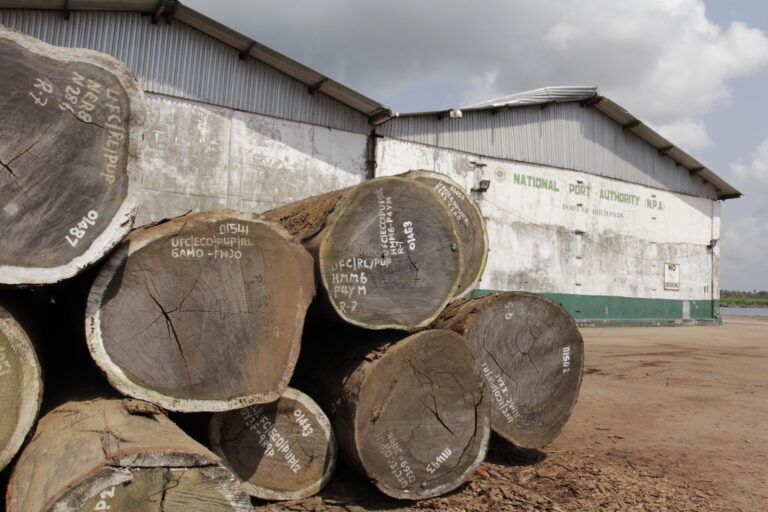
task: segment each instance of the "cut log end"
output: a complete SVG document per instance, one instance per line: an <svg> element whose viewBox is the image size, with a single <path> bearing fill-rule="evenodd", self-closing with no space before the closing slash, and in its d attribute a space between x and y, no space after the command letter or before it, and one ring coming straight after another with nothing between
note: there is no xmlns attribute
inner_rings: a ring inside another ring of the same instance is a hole
<svg viewBox="0 0 768 512"><path fill-rule="evenodd" d="M287 387L297 358L305 313L314 294L313 263L308 253L279 226L260 220L251 214L222 210L192 215L136 231L109 259L92 287L87 310L87 332L89 348L95 360L116 388L127 395L157 403L167 409L184 412L225 410L276 400Z"/></svg>
<svg viewBox="0 0 768 512"><path fill-rule="evenodd" d="M18 32L0 26L0 157L0 236L5 242L0 257L0 284L46 284L70 277L102 257L128 233L135 213L139 147L144 115L144 96L136 80L125 66L109 56L92 51L54 47Z"/></svg>
<svg viewBox="0 0 768 512"><path fill-rule="evenodd" d="M336 443L329 421L321 409L307 395L289 387L277 402L216 414L210 423L210 439L213 450L223 458L228 466L240 479L245 490L254 497L270 500L292 500L305 498L319 492L329 481L336 464Z"/></svg>
<svg viewBox="0 0 768 512"><path fill-rule="evenodd" d="M220 464L216 456L195 442L149 404L139 409L136 401L98 400L90 402L70 402L52 411L41 420L35 436L21 456L11 477L7 499L7 512L63 512L87 510L148 510L155 511L192 510L245 512L251 510L250 500L231 473Z"/></svg>
<svg viewBox="0 0 768 512"><path fill-rule="evenodd" d="M329 301L336 313L348 323L370 329L395 329L414 330L428 325L454 295L463 269L463 252L452 216L435 192L425 185L398 178L379 178L354 187L334 218L320 245L318 259L319 272Z"/></svg>
<svg viewBox="0 0 768 512"><path fill-rule="evenodd" d="M569 419L577 399L583 372L583 340L573 319L559 304L543 296L525 292L502 292L469 299L452 304L434 324L439 328L449 328L464 335L476 352L492 406L492 429L502 437L520 448L541 448L555 439Z"/></svg>
<svg viewBox="0 0 768 512"><path fill-rule="evenodd" d="M0 471L4 468L16 454L34 423L40 407L43 389L41 371L33 345L25 332L6 310L0 306Z"/></svg>
<svg viewBox="0 0 768 512"><path fill-rule="evenodd" d="M490 412L474 357L462 337L448 331L431 330L420 332L394 344L364 369L365 375L355 400L354 429L355 456L363 470L381 491L390 496L401 499L422 499L446 493L462 484L485 457L490 430Z"/></svg>
<svg viewBox="0 0 768 512"><path fill-rule="evenodd" d="M464 250L464 267L455 297L461 297L467 295L476 287L485 269L488 252L488 238L485 220L480 209L476 203L459 184L444 174L425 170L415 170L400 175L401 177L415 180L432 188L439 196L451 213L456 221L457 233L462 243Z"/></svg>

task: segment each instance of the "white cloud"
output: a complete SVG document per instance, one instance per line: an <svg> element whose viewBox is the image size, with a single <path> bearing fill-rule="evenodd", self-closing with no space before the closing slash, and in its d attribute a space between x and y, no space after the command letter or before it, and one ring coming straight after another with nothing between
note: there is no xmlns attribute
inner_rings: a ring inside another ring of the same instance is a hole
<svg viewBox="0 0 768 512"><path fill-rule="evenodd" d="M726 202L723 208L723 215L721 261L721 282L724 289L752 290L756 287L760 289L768 289L768 261L765 256L768 252L768 139L765 139L751 155L751 162L733 164L731 168L736 183L745 195L743 199Z"/></svg>
<svg viewBox="0 0 768 512"><path fill-rule="evenodd" d="M430 104L442 95L427 96L417 84L451 76L463 79L468 88L498 96L550 85L599 85L604 93L643 119L660 125L695 116L730 98L730 81L768 66L768 37L762 32L735 21L725 29L707 20L703 0L646 0L642 2L618 2L614 0L517 0L489 0L469 4L466 0L443 0L439 2L345 0L262 0L256 10L245 0L212 6L204 0L188 0L188 4L208 12L266 44L382 102L410 89L424 93L422 110L455 107L462 103L460 95L453 106ZM494 77L489 87L487 77Z"/></svg>
<svg viewBox="0 0 768 512"><path fill-rule="evenodd" d="M768 199L768 139L765 139L759 146L752 156L752 160L749 164L736 163L731 166L733 173L740 182L745 184L749 183L762 185L764 188L762 192L766 195L766 199Z"/></svg>
<svg viewBox="0 0 768 512"><path fill-rule="evenodd" d="M699 151L711 147L713 142L704 123L690 118L685 118L655 127L656 130L676 145L687 151Z"/></svg>

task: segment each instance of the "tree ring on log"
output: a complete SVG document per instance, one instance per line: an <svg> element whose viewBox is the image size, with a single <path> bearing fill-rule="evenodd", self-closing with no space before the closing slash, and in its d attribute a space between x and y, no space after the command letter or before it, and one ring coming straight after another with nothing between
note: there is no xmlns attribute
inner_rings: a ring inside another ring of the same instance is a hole
<svg viewBox="0 0 768 512"><path fill-rule="evenodd" d="M278 401L215 414L210 423L210 439L213 450L224 459L226 465L239 478L244 489L252 496L268 500L297 500L316 494L328 483L335 468L336 460L336 441L330 424L325 414L313 400L296 389L288 388Z"/></svg>
<svg viewBox="0 0 768 512"><path fill-rule="evenodd" d="M26 436L32 427L39 411L43 391L41 369L33 345L25 332L6 310L0 306L0 471L8 464L20 448Z"/></svg>
<svg viewBox="0 0 768 512"><path fill-rule="evenodd" d="M354 442L357 448L356 457L364 471L384 494L401 499L423 499L446 493L462 484L485 457L490 431L490 411L475 359L462 336L443 330L427 330L412 335L388 347L381 357L362 367L365 373L359 390L354 418Z"/></svg>
<svg viewBox="0 0 768 512"><path fill-rule="evenodd" d="M89 50L54 47L10 28L0 27L0 148L0 238L4 243L0 255L0 284L39 284L52 283L71 276L98 260L127 234L135 216L141 136L145 113L144 96L135 78L124 64L105 54Z"/></svg>
<svg viewBox="0 0 768 512"><path fill-rule="evenodd" d="M401 178L389 177L367 181L351 189L350 194L340 207L320 244L318 260L319 273L330 302L336 313L348 323L365 328L416 330L429 324L453 297L463 270L463 249L456 233L456 223L448 210L434 191L425 185Z"/></svg>
<svg viewBox="0 0 768 512"><path fill-rule="evenodd" d="M582 378L584 353L583 339L571 315L557 303L541 295L524 292L499 292L456 302L446 309L434 325L439 328L449 328L464 335L475 351L484 378L491 403L493 430L503 438L519 447L533 449L541 448L555 439L568 420L577 400Z"/></svg>
<svg viewBox="0 0 768 512"><path fill-rule="evenodd" d="M456 220L457 232L464 249L464 268L455 297L462 297L471 292L479 282L486 266L489 246L486 224L482 213L477 204L458 183L446 175L438 172L423 170L413 170L398 176L409 179L413 179L426 185L435 190L446 205Z"/></svg>
<svg viewBox="0 0 768 512"><path fill-rule="evenodd" d="M155 403L167 409L184 412L228 410L277 400L288 385L297 359L305 314L314 295L313 258L277 224L260 220L257 215L222 209L188 216L134 231L106 262L90 291L86 313L86 334L91 355L115 388L128 395Z"/></svg>

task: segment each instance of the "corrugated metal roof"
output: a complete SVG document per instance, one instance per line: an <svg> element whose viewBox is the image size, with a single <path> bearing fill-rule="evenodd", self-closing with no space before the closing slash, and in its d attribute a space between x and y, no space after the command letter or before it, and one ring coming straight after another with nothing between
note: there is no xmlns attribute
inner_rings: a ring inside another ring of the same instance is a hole
<svg viewBox="0 0 768 512"><path fill-rule="evenodd" d="M559 86L538 89L493 99L457 109L399 114L399 120L390 121L381 132L388 135L440 146L491 156L520 159L589 171L586 161L591 160L595 171L605 175L697 195L705 195L703 190L692 177L697 176L714 187L717 199L729 199L741 197L741 193L700 162L607 97L600 95L596 86ZM587 126L589 140L604 140L598 146L615 147L615 153L633 162L645 161L644 165L630 165L604 154L599 148L577 148L566 134L568 130L567 124L579 116L576 112L563 111L564 119L557 120L545 118L540 112L519 109L529 106L555 104L573 103L599 111L621 127L621 132L631 133L656 151L657 160L667 156L674 164L687 170L687 174L650 161L651 156L645 148L636 148L627 137L617 137L595 120L583 118L579 120ZM548 136L557 136L563 145L556 148L546 147L541 140L541 134L533 133L530 123L539 124L547 122ZM462 118L461 127L450 127L438 121L448 118ZM491 113L493 121L479 119L469 113ZM642 168L651 170L650 176L642 177L635 171ZM476 131L490 130L484 137L477 137ZM517 111L512 117L500 115L508 111ZM510 131L499 138L499 133L511 127Z"/></svg>
<svg viewBox="0 0 768 512"><path fill-rule="evenodd" d="M130 11L152 15L154 21L163 16L180 21L237 50L242 57L248 55L307 85L313 93L319 92L332 98L370 118L371 123L376 124L395 115L389 108L353 90L282 54L263 45L240 33L174 0L0 0L0 9L32 9L59 10L66 16L69 11Z"/></svg>

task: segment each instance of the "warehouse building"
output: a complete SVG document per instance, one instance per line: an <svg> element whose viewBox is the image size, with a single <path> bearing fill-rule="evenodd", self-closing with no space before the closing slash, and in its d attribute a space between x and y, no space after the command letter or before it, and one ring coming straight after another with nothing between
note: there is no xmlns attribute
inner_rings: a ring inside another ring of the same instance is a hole
<svg viewBox="0 0 768 512"><path fill-rule="evenodd" d="M51 44L94 49L118 57L137 75L148 102L141 180L143 189L138 224L197 210L226 207L258 212L311 195L412 169L428 169L448 174L474 195L487 219L491 249L478 294L491 290L525 290L546 294L564 305L582 325L715 323L719 322L719 202L741 194L698 161L591 87L554 87L518 94L455 110L396 115L390 109L172 0L35 0L31 2L0 0L0 22Z"/></svg>

